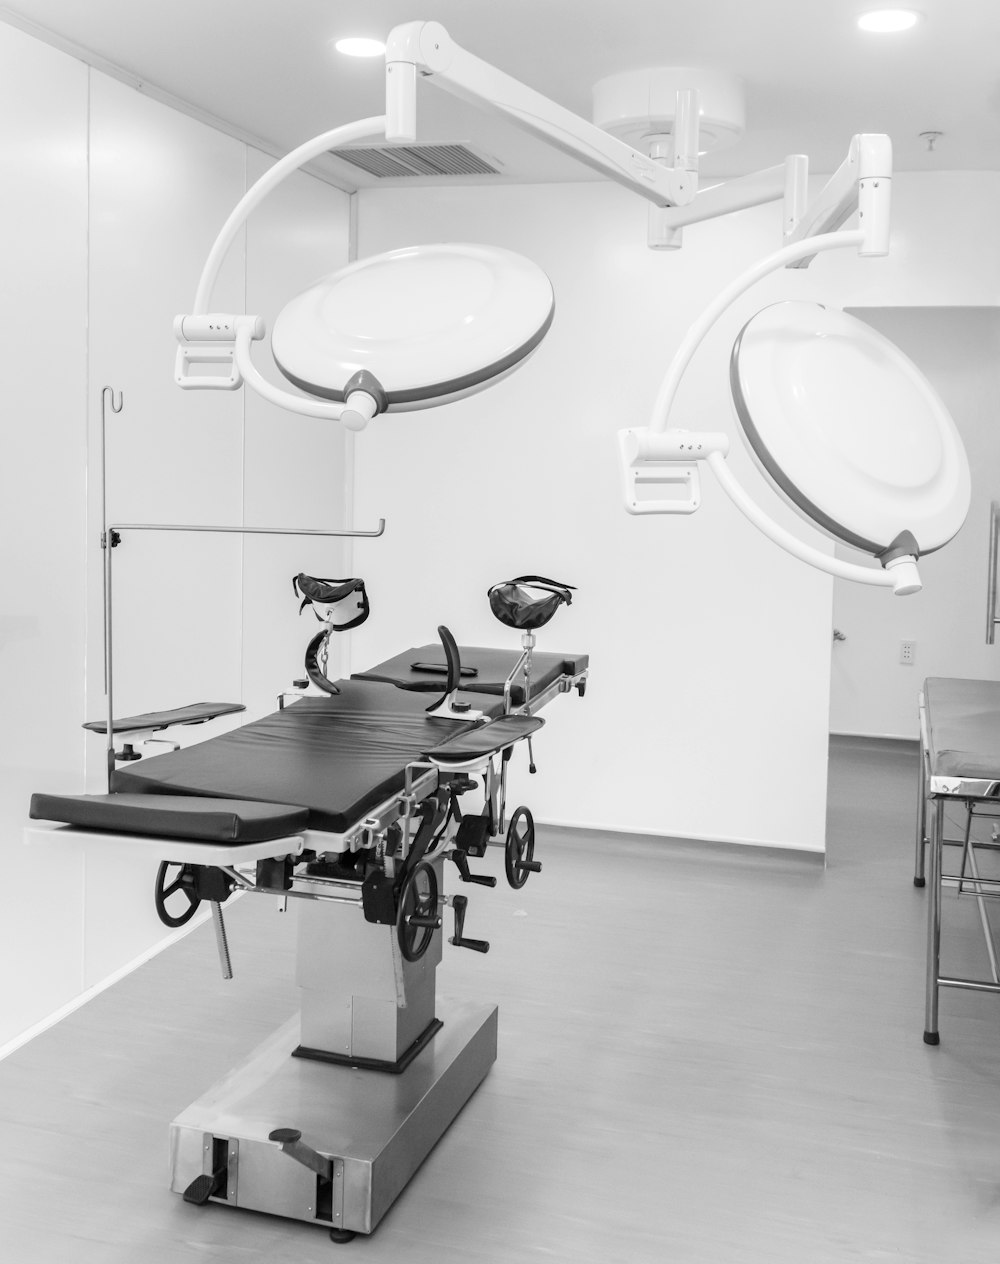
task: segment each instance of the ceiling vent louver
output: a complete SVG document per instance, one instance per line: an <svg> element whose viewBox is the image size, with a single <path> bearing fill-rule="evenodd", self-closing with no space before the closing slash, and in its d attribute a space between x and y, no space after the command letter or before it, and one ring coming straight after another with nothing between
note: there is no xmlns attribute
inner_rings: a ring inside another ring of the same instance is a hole
<svg viewBox="0 0 1000 1264"><path fill-rule="evenodd" d="M421 177L447 177L477 175L500 175L500 169L463 143L445 144L392 145L374 146L349 146L329 151L333 157L356 167L379 179L390 179Z"/></svg>

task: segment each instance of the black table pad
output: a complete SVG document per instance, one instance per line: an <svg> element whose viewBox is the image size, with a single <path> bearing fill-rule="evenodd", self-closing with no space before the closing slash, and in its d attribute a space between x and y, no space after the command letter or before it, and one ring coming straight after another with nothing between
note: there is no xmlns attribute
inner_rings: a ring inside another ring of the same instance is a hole
<svg viewBox="0 0 1000 1264"><path fill-rule="evenodd" d="M112 789L117 792L200 795L297 805L310 808L309 828L341 834L403 786L405 766L465 727L464 722L426 716L427 695L407 693L387 684L351 680L339 682L342 693L321 699L305 698L273 714L187 748L119 766L113 776Z"/></svg>
<svg viewBox="0 0 1000 1264"><path fill-rule="evenodd" d="M306 828L308 813L306 809L277 804L236 800L145 793L140 794L76 795L75 796L36 794L32 796L29 814L31 819L52 820L80 828L114 833L151 835L237 845L286 838Z"/></svg>
<svg viewBox="0 0 1000 1264"><path fill-rule="evenodd" d="M521 651L492 648L461 646L461 666L475 668L476 676L462 678L462 692L471 695L503 696L504 682L517 661ZM440 642L405 651L364 672L354 673L352 680L389 679L403 683L422 681L439 681L443 692L445 684L445 675L413 669L413 663L445 664L443 648ZM532 694L538 694L563 675L575 675L587 669L589 662L589 655L567 655L534 650L532 658ZM512 701L517 707L524 704L523 688L515 685ZM483 709L482 699L473 701L476 708Z"/></svg>

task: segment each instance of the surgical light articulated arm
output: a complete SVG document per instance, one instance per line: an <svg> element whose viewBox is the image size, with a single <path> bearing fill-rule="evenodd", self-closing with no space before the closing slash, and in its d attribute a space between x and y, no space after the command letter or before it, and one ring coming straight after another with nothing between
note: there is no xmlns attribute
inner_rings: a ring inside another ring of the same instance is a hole
<svg viewBox="0 0 1000 1264"><path fill-rule="evenodd" d="M184 389L238 389L244 382L271 402L290 411L325 420L340 420L348 429L361 429L378 409L377 400L367 391L359 390L349 394L343 403L309 399L273 386L254 367L251 356L251 344L264 338L264 322L257 316L210 313L211 297L223 260L252 211L281 182L311 160L336 147L384 132L385 117L377 116L333 129L303 144L276 163L247 192L229 216L212 247L201 274L191 315L177 317L173 326L179 344L175 367L175 380Z"/></svg>
<svg viewBox="0 0 1000 1264"><path fill-rule="evenodd" d="M517 126L661 207L683 205L692 199L697 189L698 111L692 98L684 101L674 129L674 165L668 166L642 153L458 46L438 22L412 22L394 28L388 36L386 54L386 140L411 142L416 140L416 82L419 74L458 97L502 114Z"/></svg>

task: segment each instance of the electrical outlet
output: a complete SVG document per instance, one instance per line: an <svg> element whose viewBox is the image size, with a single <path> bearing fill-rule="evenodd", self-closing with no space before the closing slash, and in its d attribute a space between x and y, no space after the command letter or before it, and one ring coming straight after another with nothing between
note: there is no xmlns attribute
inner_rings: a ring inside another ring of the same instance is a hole
<svg viewBox="0 0 1000 1264"><path fill-rule="evenodd" d="M916 642L912 640L902 640L900 643L900 665L913 666L915 661Z"/></svg>

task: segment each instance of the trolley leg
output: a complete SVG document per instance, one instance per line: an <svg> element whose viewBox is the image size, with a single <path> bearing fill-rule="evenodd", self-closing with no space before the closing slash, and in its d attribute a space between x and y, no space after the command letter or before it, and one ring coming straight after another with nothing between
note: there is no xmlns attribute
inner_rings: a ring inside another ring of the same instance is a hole
<svg viewBox="0 0 1000 1264"><path fill-rule="evenodd" d="M929 879L925 1019L924 1042L931 1045L939 1045L938 1014L940 963L941 910L942 885L941 881L944 814L941 798L935 798L931 806L930 867Z"/></svg>
<svg viewBox="0 0 1000 1264"><path fill-rule="evenodd" d="M927 839L927 798L926 775L926 755L921 740L919 755L918 791L915 864L913 881L915 887L923 887L925 883L924 871L925 867L925 851Z"/></svg>

